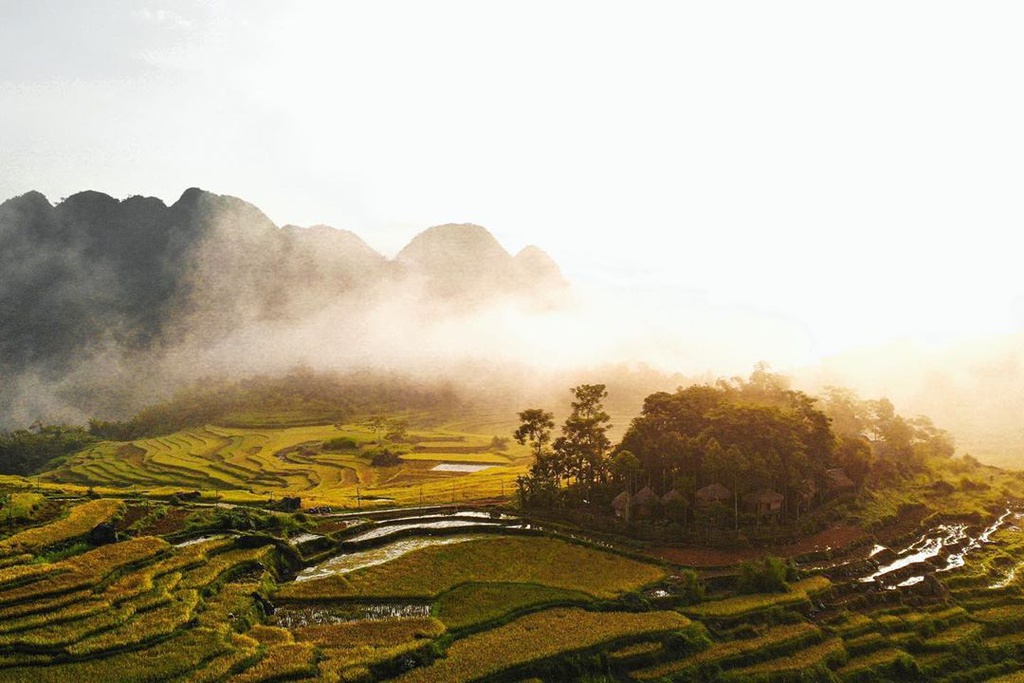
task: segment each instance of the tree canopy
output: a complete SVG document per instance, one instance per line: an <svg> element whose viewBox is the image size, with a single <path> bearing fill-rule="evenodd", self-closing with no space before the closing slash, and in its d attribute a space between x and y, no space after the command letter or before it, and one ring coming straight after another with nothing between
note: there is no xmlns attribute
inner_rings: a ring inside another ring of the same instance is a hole
<svg viewBox="0 0 1024 683"><path fill-rule="evenodd" d="M572 411L552 443L553 414L534 407L519 413L521 424L513 435L522 444L530 444L536 458L528 476L520 478L520 494L527 504L604 504L624 491L631 496L644 487L646 497L664 497L680 508L675 516L682 519L684 507L708 507L698 501L697 490L716 484L715 506L723 508L722 499L729 498L729 508L714 510L715 519L732 517L739 526L741 502L759 520L765 510L781 518L794 518L822 500L821 493L863 486L868 479L908 476L920 470L929 458L952 456L953 439L924 416L910 419L898 415L889 399L864 401L848 390L829 387L822 400L791 388L788 380L759 363L748 378L735 378L650 394L618 445L612 446L607 436L609 417L602 406L608 392L602 383L573 387Z"/></svg>

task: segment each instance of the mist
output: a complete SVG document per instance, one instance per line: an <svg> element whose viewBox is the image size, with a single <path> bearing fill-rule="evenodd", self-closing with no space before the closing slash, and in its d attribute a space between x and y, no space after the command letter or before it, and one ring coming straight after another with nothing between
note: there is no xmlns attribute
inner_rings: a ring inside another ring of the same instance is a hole
<svg viewBox="0 0 1024 683"><path fill-rule="evenodd" d="M35 421L83 423L91 418L121 419L197 380L282 375L298 367L333 373L373 370L430 382L453 382L474 396L506 396L503 408L513 409L517 401L547 397L549 379L557 377L562 385L586 367L641 358L639 321L573 289L543 250L528 246L513 257L482 227L467 224L438 226L421 233L391 259L376 253L356 234L327 227L276 226L251 203L191 188L170 206L155 198L130 197L122 202L97 192L78 193L54 205L36 192L0 204L0 344L4 381L0 390L0 420L5 427L24 426Z"/></svg>
<svg viewBox="0 0 1024 683"><path fill-rule="evenodd" d="M647 393L720 376L745 376L756 362L765 361L812 392L833 384L853 388L866 398L887 396L906 414L927 414L957 436L961 450L993 462L1012 464L1024 437L1015 413L1024 395L1024 367L1019 334L929 347L918 343L878 345L818 358L806 326L766 311L711 301L700 292L627 281L571 283L541 247L529 246L513 256L482 226L455 223L424 230L394 256L378 254L357 234L324 226L276 226L254 204L192 188L169 206L159 199L135 197L120 201L96 192L78 193L54 206L36 192L0 204L0 306L3 384L0 390L0 423L9 429L37 421L83 423L92 418L120 420L198 380L284 375L298 367L334 374L371 370L425 382L449 382L471 401L510 414L530 403L558 407L570 385L586 381L607 383L619 393L610 398L618 429L626 426Z"/></svg>

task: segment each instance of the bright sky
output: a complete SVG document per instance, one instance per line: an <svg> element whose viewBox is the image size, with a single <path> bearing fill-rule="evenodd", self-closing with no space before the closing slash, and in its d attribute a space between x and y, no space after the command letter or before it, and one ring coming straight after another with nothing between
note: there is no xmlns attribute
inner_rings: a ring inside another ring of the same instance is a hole
<svg viewBox="0 0 1024 683"><path fill-rule="evenodd" d="M1024 328L1024 281L1018 269L1024 212L1024 6L1016 2L543 2L131 2L2 0L0 9L0 199L37 188L54 200L83 189L158 196L171 203L190 185L248 199L281 225L323 223L354 230L384 253L393 254L416 233L439 222L474 222L488 227L511 252L534 242L550 253L579 287L630 302L630 315L607 325L649 325L654 345L673 346L676 328L688 329L709 354L725 333L740 337L781 366L864 344L909 337L929 342Z"/></svg>

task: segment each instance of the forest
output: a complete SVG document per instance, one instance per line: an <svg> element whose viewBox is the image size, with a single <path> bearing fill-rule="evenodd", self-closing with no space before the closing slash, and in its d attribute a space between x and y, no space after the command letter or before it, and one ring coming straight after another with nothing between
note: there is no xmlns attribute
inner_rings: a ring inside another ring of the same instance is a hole
<svg viewBox="0 0 1024 683"><path fill-rule="evenodd" d="M613 445L607 436L610 419L601 402L608 396L604 384L574 386L572 411L556 438L552 413L534 407L522 412L515 439L530 446L536 459L529 473L518 480L521 503L528 509L581 509L610 513L613 508L620 517L664 517L678 523L699 522L716 525L797 521L802 514L836 497L856 492L868 484L892 484L923 470L931 457L952 458L955 448L952 436L925 417L906 418L898 414L889 399L863 400L850 390L830 386L821 399L791 388L787 379L759 363L748 378L734 378L649 395L620 442Z"/></svg>

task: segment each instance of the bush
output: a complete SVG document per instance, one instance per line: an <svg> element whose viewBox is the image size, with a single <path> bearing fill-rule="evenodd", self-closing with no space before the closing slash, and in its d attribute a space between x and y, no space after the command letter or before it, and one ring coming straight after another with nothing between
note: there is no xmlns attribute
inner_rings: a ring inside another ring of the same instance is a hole
<svg viewBox="0 0 1024 683"><path fill-rule="evenodd" d="M399 456L387 449L383 449L374 454L371 461L371 466L378 467L386 467L397 466L402 462Z"/></svg>
<svg viewBox="0 0 1024 683"><path fill-rule="evenodd" d="M743 563L738 583L738 592L746 594L758 593L786 592L789 588L787 581L794 570L782 558L774 557L767 557L759 562L752 561Z"/></svg>
<svg viewBox="0 0 1024 683"><path fill-rule="evenodd" d="M283 513L269 512L251 508L235 507L233 508L219 508L207 509L195 512L186 521L186 528L193 531L204 530L269 531L285 535L310 526L308 517Z"/></svg>
<svg viewBox="0 0 1024 683"><path fill-rule="evenodd" d="M359 448L359 444L354 438L348 437L337 437L323 442L322 446L323 450L335 452L347 450L355 450Z"/></svg>
<svg viewBox="0 0 1024 683"><path fill-rule="evenodd" d="M665 642L666 648L677 658L705 650L711 646L713 642L706 628L702 624L696 623L671 635Z"/></svg>

